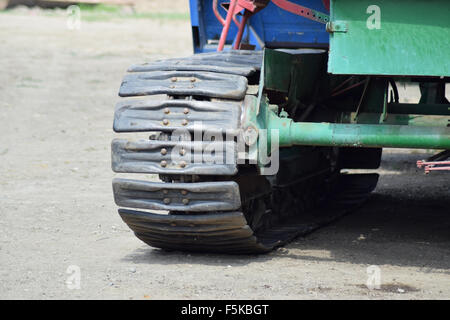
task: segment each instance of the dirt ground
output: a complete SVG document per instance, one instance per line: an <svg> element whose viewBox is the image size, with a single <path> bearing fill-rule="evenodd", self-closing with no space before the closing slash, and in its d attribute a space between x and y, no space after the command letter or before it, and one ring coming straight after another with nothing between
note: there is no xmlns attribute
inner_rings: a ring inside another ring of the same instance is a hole
<svg viewBox="0 0 450 320"><path fill-rule="evenodd" d="M450 175L426 175L414 167L414 162L427 156L423 151L408 152L392 151L384 154L380 183L369 202L361 209L332 225L267 255L252 256L170 253L151 248L138 240L121 220L113 200L111 187L110 142L114 135L112 131L113 112L121 79L127 67L134 63L157 58L188 55L192 51L189 20L161 15L151 19L115 19L104 21L82 21L81 30L68 30L64 11L52 12L20 8L0 15L0 119L2 126L0 141L0 299L9 299L271 299L450 299ZM376 265L381 272L381 290L369 290L366 286L367 268ZM79 266L81 273L81 289L69 289L66 283L68 266Z"/></svg>

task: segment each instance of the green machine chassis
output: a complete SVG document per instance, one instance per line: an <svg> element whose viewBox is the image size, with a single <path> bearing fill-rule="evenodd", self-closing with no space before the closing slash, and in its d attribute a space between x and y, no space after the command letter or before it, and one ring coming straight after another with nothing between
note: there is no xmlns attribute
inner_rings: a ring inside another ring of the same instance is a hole
<svg viewBox="0 0 450 320"><path fill-rule="evenodd" d="M386 147L411 148L450 149L450 106L445 96L445 85L449 82L450 66L450 2L443 0L380 0L376 1L362 0L331 0L331 18L326 28L330 34L330 47L328 57L329 85L334 86L330 92L322 91L315 102L338 113L338 119L328 122L310 120L297 123L288 113L293 104L291 99L285 113L271 105L270 100L260 96L256 102L258 115L252 114L248 118L258 118L257 124L259 128L279 130L279 146L307 145L351 147ZM285 93L292 98L292 88L305 87L305 79L314 79L318 75L311 76L311 71L304 67L314 65L313 70L322 70L309 56L295 57L285 53L265 50L264 69L261 87ZM421 98L418 104L399 103L396 82L420 84Z"/></svg>
<svg viewBox="0 0 450 320"><path fill-rule="evenodd" d="M255 253L266 252L332 221L362 204L377 184L378 174L346 174L344 169L375 169L379 167L382 148L391 147L405 148L450 149L450 105L445 96L445 87L450 75L449 58L449 3L444 0L401 0L397 1L331 0L331 20L326 24L330 35L330 50L306 49L291 50L267 49L263 52L243 51L198 54L187 58L166 60L132 66L122 83L119 95L125 99L117 105L113 129L120 134L135 132L147 132L150 138L135 142L116 138L112 144L112 168L117 173L159 174L159 181L153 181L118 178L113 181L114 196L122 218L141 240L152 246L166 249L234 253ZM401 103L397 87L398 82L420 84L421 97L418 104ZM205 158L195 161L195 154L218 146L232 151L232 157L225 162L221 153L211 161ZM203 127L195 127L195 121L202 121ZM182 157L171 158L174 153Z"/></svg>

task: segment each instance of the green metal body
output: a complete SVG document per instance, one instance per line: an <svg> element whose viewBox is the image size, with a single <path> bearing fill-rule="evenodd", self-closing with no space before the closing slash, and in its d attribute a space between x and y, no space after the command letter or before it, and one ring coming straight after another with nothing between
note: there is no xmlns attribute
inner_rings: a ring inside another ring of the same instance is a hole
<svg viewBox="0 0 450 320"><path fill-rule="evenodd" d="M427 89L422 92L421 104L403 104L396 101L389 101L389 79L382 77L363 77L354 81L362 83L344 97L334 97L332 86L352 79L348 77L343 79L326 74L323 67L326 63L323 52L294 51L290 52L266 49L258 93L249 94L246 99L244 122L244 131L258 138L246 140L249 145L255 145L257 141L259 155L279 147L307 146L374 148L394 147L405 148L450 149L450 105L441 91L437 90ZM427 83L434 83L441 80L429 79ZM426 85L426 89L440 86Z"/></svg>
<svg viewBox="0 0 450 320"><path fill-rule="evenodd" d="M450 76L450 1L446 0L331 0L331 21L328 26L330 34L330 49L328 71L333 74L393 75L402 76Z"/></svg>

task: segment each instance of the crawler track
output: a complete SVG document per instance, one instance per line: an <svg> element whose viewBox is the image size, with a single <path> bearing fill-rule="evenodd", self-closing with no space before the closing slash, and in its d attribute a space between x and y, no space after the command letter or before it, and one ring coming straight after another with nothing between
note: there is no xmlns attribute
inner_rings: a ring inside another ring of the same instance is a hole
<svg viewBox="0 0 450 320"><path fill-rule="evenodd" d="M195 139L195 132L209 133L225 137L225 132L239 133L242 110L249 86L258 82L262 57L260 52L236 51L235 52L203 54L183 59L172 59L131 67L121 86L120 97L131 97L117 104L114 122L115 132L151 132L151 139L142 141L112 140L112 169L119 173L159 174L163 183L119 178L113 181L114 196L122 218L141 240L152 246L172 250L233 253L258 253L267 252L336 219L362 204L376 185L379 176L372 174L341 175L326 156L327 150L323 148L307 148L293 155L282 155L279 173L273 177L260 176L252 165L238 163L237 140L228 141L221 146L235 156L230 159L216 154L213 159L194 159L196 151L203 152L220 141L209 143ZM195 141L180 141L179 131L188 132ZM166 209L169 213L156 213ZM200 129L195 124L202 121Z"/></svg>

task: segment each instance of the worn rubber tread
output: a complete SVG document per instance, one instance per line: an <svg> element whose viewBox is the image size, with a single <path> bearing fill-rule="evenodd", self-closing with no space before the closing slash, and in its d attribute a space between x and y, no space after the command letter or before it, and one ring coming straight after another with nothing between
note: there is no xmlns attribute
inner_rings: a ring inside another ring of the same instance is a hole
<svg viewBox="0 0 450 320"><path fill-rule="evenodd" d="M252 232L249 236L249 227L242 213L235 213L231 214L223 213L196 215L162 215L126 210L118 210L122 218L141 240L152 246L175 250L248 254L253 253L268 252L291 241L299 236L307 234L321 227L334 221L338 218L359 206L368 198L370 192L375 188L378 178L378 174L357 174L340 176L335 188L342 191L333 197L329 202L322 206L310 211L307 215L299 217L295 216L275 224L270 228L256 234ZM192 227L192 231L185 234L174 229L167 230L152 228L153 223L160 224L163 219L170 227L170 221L176 221L186 226L196 220L196 226ZM219 227L226 225L233 225L242 228L233 233L216 238L214 227L202 233L194 231L203 225ZM133 219L145 219L146 225L132 223ZM342 200L346 202L345 207L341 206ZM353 195L352 199L348 200L348 195Z"/></svg>
<svg viewBox="0 0 450 320"><path fill-rule="evenodd" d="M213 98L223 98L235 100L242 100L246 93L248 83L246 78L242 76L209 72L183 71L155 71L149 72L130 73L125 76L119 91L121 97L139 96L165 94L172 96L201 96Z"/></svg>
<svg viewBox="0 0 450 320"><path fill-rule="evenodd" d="M142 64L134 65L127 70L130 72L139 72L162 71L189 71L212 72L245 76L250 76L256 72L255 68L249 67L243 67L239 65L234 65L230 63L225 62L221 62L222 66L208 64L208 61L192 61L185 59L179 59L161 63L156 62L154 63L146 63Z"/></svg>
<svg viewBox="0 0 450 320"><path fill-rule="evenodd" d="M115 132L132 132L155 131L171 132L177 130L185 130L192 131L195 129L210 132L236 132L240 126L241 108L241 102L227 101L216 101L170 100L158 100L146 98L130 99L120 102L116 106L113 128ZM194 127L201 121L201 128Z"/></svg>
<svg viewBox="0 0 450 320"><path fill-rule="evenodd" d="M114 172L131 173L174 174L221 175L233 175L237 173L236 144L234 141L224 142L208 141L210 142L172 141L144 140L134 142L123 139L114 139L111 146L112 154L112 168ZM197 161L193 161L199 158L203 162ZM164 166L160 165L164 162Z"/></svg>
<svg viewBox="0 0 450 320"><path fill-rule="evenodd" d="M160 228L162 227L156 228L151 225L139 223L129 223L129 224L135 232L143 232L145 233L151 230L151 234L160 235L167 237L167 234L172 234L177 236L196 237L212 239L224 239L224 237L228 239L237 238L246 238L252 236L253 234L252 230L247 226L237 229L224 230L220 231L215 229L207 231L197 228L192 228L186 227L180 232L181 228Z"/></svg>
<svg viewBox="0 0 450 320"><path fill-rule="evenodd" d="M128 179L114 178L113 185L114 198L117 205L123 207L158 210L169 210L191 212L220 211L229 211L239 209L241 204L238 184L232 181L214 182L186 183L162 183ZM184 203L183 200L188 200L188 203Z"/></svg>

